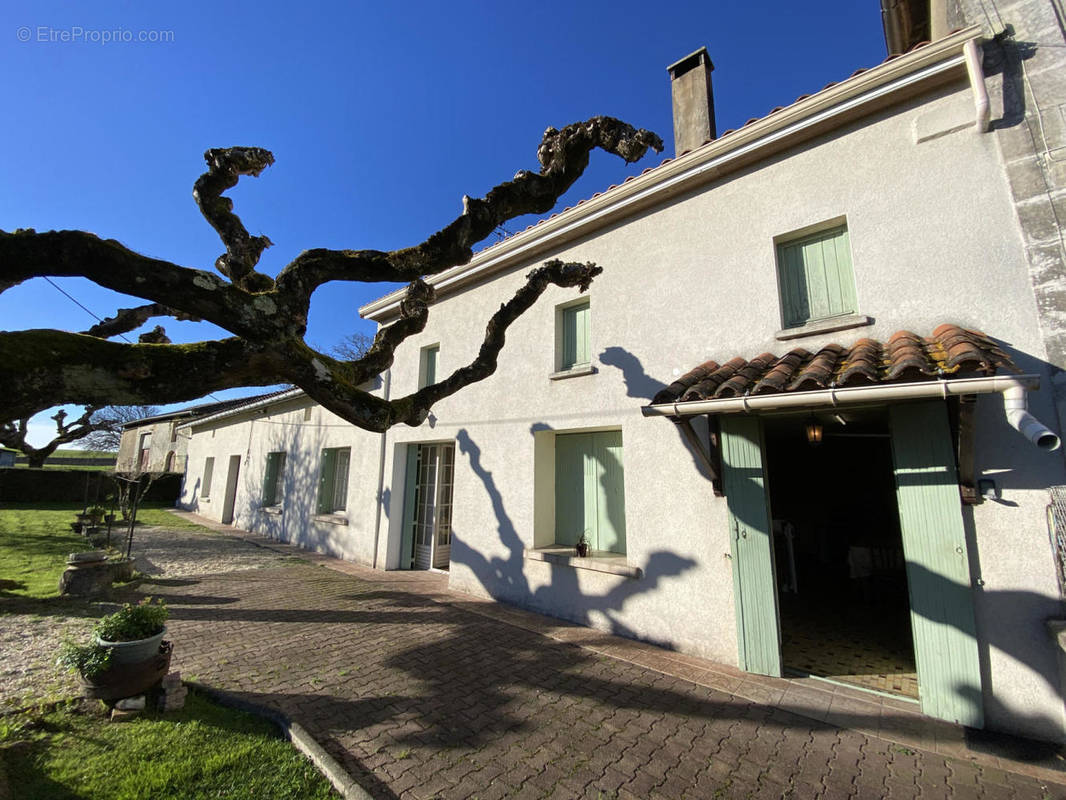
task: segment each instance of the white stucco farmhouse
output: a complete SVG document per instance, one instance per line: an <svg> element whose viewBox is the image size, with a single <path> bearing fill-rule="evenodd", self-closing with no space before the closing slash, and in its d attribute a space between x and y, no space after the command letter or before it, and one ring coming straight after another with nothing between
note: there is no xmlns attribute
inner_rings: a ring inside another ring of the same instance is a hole
<svg viewBox="0 0 1066 800"><path fill-rule="evenodd" d="M469 263L430 279L438 294L425 331L408 341L376 392L403 395L473 359L482 340L483 310L508 299L531 268L552 257L604 266L587 295L554 288L512 326L497 374L438 404L423 425L374 434L353 428L294 389L183 423L188 459L181 505L218 520L381 569L446 569L451 587L768 674L811 674L914 700L928 715L1055 740L1066 739L1062 657L1055 620L1062 619L1063 530L1053 511L1066 477L1059 438L1061 367L1061 225L1041 229L1036 207L1062 208L1061 175L1045 164L1053 131L1025 150L1020 141L1035 124L1011 110L1009 71L992 73L995 29L951 26L935 1L925 22L935 41L914 48L898 18L885 25L896 56L732 131L716 136L710 97L710 60L702 50L671 66L679 155L481 252ZM1017 35L1046 43L1039 1L1017 3ZM397 317L401 292L365 305L360 314L384 326ZM1063 55L1060 46L1028 64L1035 78Z"/></svg>

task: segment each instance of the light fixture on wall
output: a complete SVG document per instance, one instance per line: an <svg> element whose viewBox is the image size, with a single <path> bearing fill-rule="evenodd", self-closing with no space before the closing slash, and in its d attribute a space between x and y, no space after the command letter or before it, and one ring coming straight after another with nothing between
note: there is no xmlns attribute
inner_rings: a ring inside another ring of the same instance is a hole
<svg viewBox="0 0 1066 800"><path fill-rule="evenodd" d="M817 445L821 443L823 435L823 426L812 416L806 425L806 435L808 443L812 445Z"/></svg>

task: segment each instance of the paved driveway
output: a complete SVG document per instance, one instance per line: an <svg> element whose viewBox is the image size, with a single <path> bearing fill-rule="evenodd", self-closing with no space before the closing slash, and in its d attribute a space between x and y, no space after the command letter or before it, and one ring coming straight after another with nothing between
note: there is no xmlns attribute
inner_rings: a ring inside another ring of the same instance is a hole
<svg viewBox="0 0 1066 800"><path fill-rule="evenodd" d="M197 680L278 710L304 726L371 794L381 797L426 798L620 798L815 797L904 798L925 797L1066 798L1066 786L916 749L802 717L566 643L471 610L461 602L437 602L429 595L444 588L439 578L421 586L406 574L362 572L355 576L305 563L276 568L149 582L141 591L166 596L173 613L169 631L175 643L174 668Z"/></svg>

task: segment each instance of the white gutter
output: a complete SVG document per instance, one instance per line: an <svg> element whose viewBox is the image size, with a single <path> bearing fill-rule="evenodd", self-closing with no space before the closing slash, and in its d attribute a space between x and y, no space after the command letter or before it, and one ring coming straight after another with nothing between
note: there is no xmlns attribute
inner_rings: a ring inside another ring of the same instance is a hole
<svg viewBox="0 0 1066 800"><path fill-rule="evenodd" d="M669 161L484 250L467 263L425 279L437 292L438 297L463 285L482 280L495 272L530 261L540 252L580 237L613 221L757 161L794 144L840 126L853 119L914 95L929 80L941 83L966 70L965 45L981 36L980 28L975 25L856 75L736 130L689 153ZM400 289L359 308L359 316L381 322L395 316L407 289Z"/></svg>
<svg viewBox="0 0 1066 800"><path fill-rule="evenodd" d="M975 39L966 41L963 48L968 75L974 95L975 109L975 128L978 133L983 133L989 131L990 115L990 104L985 82L982 63L982 48Z"/></svg>
<svg viewBox="0 0 1066 800"><path fill-rule="evenodd" d="M1013 377L999 376L844 388L668 403L645 406L641 409L644 416L684 417L701 414L722 414L764 412L792 409L808 409L879 402L993 393L1003 393L1007 422L1042 450L1051 451L1060 447L1060 438L1027 412L1026 393L1039 388L1039 376L1030 374Z"/></svg>

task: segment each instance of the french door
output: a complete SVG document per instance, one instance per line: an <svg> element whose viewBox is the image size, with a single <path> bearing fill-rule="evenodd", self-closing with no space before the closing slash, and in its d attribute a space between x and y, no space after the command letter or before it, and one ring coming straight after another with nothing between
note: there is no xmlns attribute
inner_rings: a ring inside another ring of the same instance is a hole
<svg viewBox="0 0 1066 800"><path fill-rule="evenodd" d="M414 466L414 485L412 530L413 564L415 569L448 568L450 560L452 505L452 493L454 473L454 443L412 445Z"/></svg>

